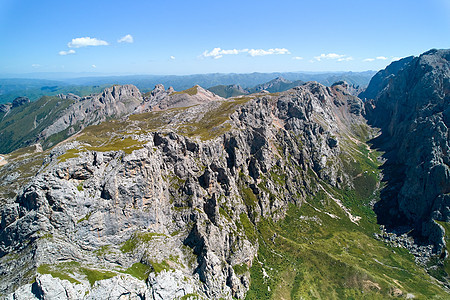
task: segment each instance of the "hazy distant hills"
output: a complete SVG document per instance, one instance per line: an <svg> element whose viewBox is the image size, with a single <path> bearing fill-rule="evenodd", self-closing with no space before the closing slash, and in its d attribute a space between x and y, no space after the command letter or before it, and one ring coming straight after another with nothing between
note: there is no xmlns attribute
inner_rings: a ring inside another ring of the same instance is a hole
<svg viewBox="0 0 450 300"><path fill-rule="evenodd" d="M229 86L222 85L211 87L207 89L222 97L227 98L247 94L258 93L256 92L267 91L273 93L281 92L286 91L296 86L302 85L306 82L300 80L292 81L286 79L282 77L278 77L263 84L259 84L251 88L243 88L239 85L227 85Z"/></svg>
<svg viewBox="0 0 450 300"><path fill-rule="evenodd" d="M71 93L80 96L85 96L91 94L100 92L111 84L103 85L81 85L73 84L61 81L38 79L24 79L16 78L14 79L0 79L0 103L12 102L16 97L28 97L32 102L43 96L52 96L60 94L67 94Z"/></svg>
<svg viewBox="0 0 450 300"><path fill-rule="evenodd" d="M64 74L58 75L54 75L55 80L43 79L28 79L16 78L0 79L0 103L12 102L16 97L23 96L27 97L34 101L45 95L49 96L53 95L73 93L79 96L84 96L102 91L106 87L115 84L132 84L138 87L143 93L151 90L158 84L162 84L167 87L171 86L176 90L183 90L191 87L197 84L204 87L213 87L221 85L238 85L244 88L249 89L273 80L278 77L282 77L289 81L315 81L329 86L337 81L345 81L352 85L359 86L367 86L375 71L366 71L364 72L345 72L323 73L259 73L237 74L233 73L227 74L218 73L210 74L202 74L178 76L172 75L142 75L120 76L87 77L71 78L64 78ZM232 91L231 97L236 95Z"/></svg>

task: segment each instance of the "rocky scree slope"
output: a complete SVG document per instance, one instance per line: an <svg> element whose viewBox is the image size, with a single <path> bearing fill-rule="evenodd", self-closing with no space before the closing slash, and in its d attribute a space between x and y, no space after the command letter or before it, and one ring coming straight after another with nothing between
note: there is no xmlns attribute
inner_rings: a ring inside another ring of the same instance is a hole
<svg viewBox="0 0 450 300"><path fill-rule="evenodd" d="M450 222L450 163L449 159L450 93L450 50L431 50L417 57L404 59L396 64L404 62L402 68L397 68L393 74L385 75L390 72L390 67L374 76L375 89L381 86L377 82L384 82L374 100L366 102L366 117L372 125L381 128L382 134L373 141L375 146L384 151L386 162L383 167L386 185L381 194L381 199L375 207L379 222L400 233L409 232L421 243L435 245L434 252L444 258L448 255L445 246L445 229L435 221ZM447 228L446 223L440 223ZM368 89L373 86L372 81Z"/></svg>
<svg viewBox="0 0 450 300"><path fill-rule="evenodd" d="M361 115L362 102L344 91L343 86L327 87L314 82L275 96L265 95L207 102L196 106L143 113L85 128L79 136L47 151L40 170L19 192L17 197L3 199L0 224L0 288L3 295L23 286L10 296L15 299L29 295L47 298L56 293L94 299L107 289L113 294L152 299L168 299L186 296L214 298L244 298L250 286L250 268L254 263L259 244L254 225L264 219L281 220L291 204L299 208L309 196L324 188L319 182L337 188L353 187L353 177L345 171L346 160L352 156L357 132L367 128ZM344 210L343 216L356 224L360 219L332 197ZM63 124L72 124L69 118L59 121ZM121 87L113 87L111 93L120 91ZM116 105L103 108L113 112ZM134 87L125 87L135 96Z"/></svg>

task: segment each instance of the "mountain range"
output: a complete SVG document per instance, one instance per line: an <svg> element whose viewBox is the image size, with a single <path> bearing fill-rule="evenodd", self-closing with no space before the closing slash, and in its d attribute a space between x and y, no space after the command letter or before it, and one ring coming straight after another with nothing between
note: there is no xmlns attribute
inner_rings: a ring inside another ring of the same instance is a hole
<svg viewBox="0 0 450 300"><path fill-rule="evenodd" d="M367 85L375 72L371 71L364 72L345 72L323 73L262 73L240 74L204 74L179 76L171 75L160 76L156 75L112 76L105 76L101 77L97 76L83 77L67 77L67 74L56 74L49 77L52 79L34 79L10 78L0 79L0 103L12 102L16 97L28 97L32 102L38 99L42 96L49 96L72 93L81 97L101 92L104 89L114 84L132 84L139 88L144 93L152 90L155 85L160 84L167 86L171 86L177 90L182 90L187 89L195 85L199 85L205 87L210 87L220 85L239 85L245 88L251 88L269 81L277 77L282 77L294 81L298 80L305 81L316 81L326 85L330 85L335 82L341 80L346 81L353 85L362 87ZM37 74L44 77L47 74Z"/></svg>
<svg viewBox="0 0 450 300"><path fill-rule="evenodd" d="M110 86L98 94L80 97L74 94L47 95L33 102L24 98L0 107L0 245L0 294L6 299L355 299L449 299L450 273L447 245L450 235L450 194L449 132L450 50L430 50L417 57L409 57L393 63L373 76L365 90L342 78L325 84L282 76L248 90L231 81L207 90L198 85L179 91L158 83L153 90L145 91L131 84Z"/></svg>

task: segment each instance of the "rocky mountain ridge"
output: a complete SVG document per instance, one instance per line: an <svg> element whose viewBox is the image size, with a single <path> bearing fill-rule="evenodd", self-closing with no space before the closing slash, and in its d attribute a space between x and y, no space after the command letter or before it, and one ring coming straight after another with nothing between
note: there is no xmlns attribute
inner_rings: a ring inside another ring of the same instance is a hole
<svg viewBox="0 0 450 300"><path fill-rule="evenodd" d="M211 91L225 98L241 95L257 93L265 91L267 92L274 93L286 91L294 87L299 86L304 84L305 82L301 80L291 81L280 76L268 82L261 84L255 86L251 88L245 88L245 89L238 85L229 85L227 86L221 85L208 88Z"/></svg>
<svg viewBox="0 0 450 300"><path fill-rule="evenodd" d="M162 299L258 299L350 297L383 299L401 296L408 298L446 298L445 277L430 267L427 271L440 281L433 280L401 247L420 251L406 234L399 238L382 227L381 235L372 207L375 202L379 222L397 220L395 216L418 216L411 203L405 206L389 195L401 181L418 186L411 177L423 178L423 173L408 171L407 161L391 158L411 152L411 142L417 151L411 163L425 154L424 166L430 166L443 178L424 190L445 188L445 134L448 75L447 51L431 51L411 61L387 79L375 80L375 89L382 87L373 101L362 102L349 84L341 81L329 87L310 82L278 94L263 93L223 99L198 86L181 92L159 86L142 96L134 86L112 87L101 94L84 100L71 96L59 96L70 104L49 128L66 130L81 120L91 120L98 125L87 126L75 136L47 150L35 146L18 150L6 156L8 163L0 168L0 293L8 299L97 299L101 298ZM422 211L420 227L434 245L426 248L430 255L445 264L445 231ZM417 124L436 123L432 155L413 143L428 136L427 128ZM431 218L446 221L445 201L434 201ZM370 148L366 142L379 134L368 126L364 117L383 131L373 142L383 153ZM417 139L405 134L412 126L421 131ZM380 173L378 158L382 154L387 160ZM405 172L400 177L391 171L397 168ZM435 226L424 232L424 222ZM407 109L420 107L416 116ZM402 141L398 149L392 139Z"/></svg>
<svg viewBox="0 0 450 300"><path fill-rule="evenodd" d="M0 151L4 153L10 152L18 148L38 143L42 144L45 149L54 145L78 132L87 126L98 124L108 119L119 118L134 113L140 113L148 111L195 105L211 101L217 101L223 99L198 86L182 92L177 92L170 88L165 92L163 85L157 85L153 91L144 97L135 86L129 85L108 87L100 94L81 97L71 94L65 95L61 94L56 97L45 97L35 102L24 102L20 105L12 106L2 105L5 111L0 122Z"/></svg>
<svg viewBox="0 0 450 300"><path fill-rule="evenodd" d="M34 266L46 266L65 261L75 261L83 265L102 265L104 269L131 268L138 263L154 269L165 259L176 257L182 263L176 268L183 273L162 273L171 278L169 283L183 286L184 291L191 291L210 298L231 297L243 298L250 283L249 273L237 274L233 267L244 264L251 267L259 244L252 236L250 224L264 218L280 219L284 216L289 202L301 205L307 194L314 192L313 181L306 173L312 172L333 186L340 187L352 185L351 179L342 171L344 163L339 157L352 134L351 125L363 123L360 110L351 116L348 105L354 106L358 98L315 83L310 83L278 97L268 96L230 101L211 102L185 109L173 116L167 133L152 132L127 135L138 143L132 152L91 150L83 151L83 136L53 149L45 159L43 168L24 188L17 197L3 206L0 236L3 261L12 253L35 253L32 260L23 256L13 264L2 264L1 273L4 277L3 292L13 281L17 285L28 279L25 273L32 271ZM218 105L217 111L240 100L235 112L230 111L230 131L213 139L204 141L183 137L172 130L178 126L172 121L195 117L209 105ZM72 290L87 290L93 296L101 287L87 288L80 277L72 277L82 284L73 286ZM156 275L154 283L147 282L147 290L155 290L159 284L164 291L170 288ZM93 257L90 253L108 246L108 255ZM285 190L272 177L277 178L287 173ZM289 165L281 158L289 153L294 163ZM45 276L34 283L45 290ZM134 126L142 126L139 122L132 122L141 115L131 115L130 119ZM188 263L190 255L196 255L196 263ZM23 273L10 273L11 268L23 270ZM193 253L182 253L183 247L188 247ZM149 117L159 112L148 112ZM270 171L281 175L268 175ZM144 243L150 239L154 244ZM183 285L177 278L181 276Z"/></svg>
<svg viewBox="0 0 450 300"><path fill-rule="evenodd" d="M268 82L261 84L255 86L250 88L243 88L239 85L227 85L229 86L222 85L214 86L207 89L224 98L228 98L237 96L242 95L265 92L272 93L276 93L283 92L295 87L305 84L305 81L300 80L290 81L280 76ZM336 85L340 85L345 86L346 91L352 95L356 96L364 91L364 87L357 86L348 83L344 80L340 80L330 85L331 86Z"/></svg>
<svg viewBox="0 0 450 300"><path fill-rule="evenodd" d="M184 91L178 92L174 91L171 86L167 91L162 84L156 86L152 92L148 93L148 97L145 98L145 102L136 110L133 112L140 113L150 111L167 110L165 109L187 107L207 103L213 101L218 101L223 100L223 98L197 85Z"/></svg>

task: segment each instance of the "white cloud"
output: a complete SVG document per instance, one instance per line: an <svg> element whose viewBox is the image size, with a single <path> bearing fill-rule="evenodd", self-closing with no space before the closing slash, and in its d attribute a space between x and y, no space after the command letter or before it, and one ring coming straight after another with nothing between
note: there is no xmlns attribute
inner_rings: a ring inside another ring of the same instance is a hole
<svg viewBox="0 0 450 300"><path fill-rule="evenodd" d="M320 56L316 56L313 58L317 61L328 60L336 60L339 62L346 61L350 61L354 59L353 57L341 54L331 53L327 53L329 54L321 54Z"/></svg>
<svg viewBox="0 0 450 300"><path fill-rule="evenodd" d="M31 66L34 68L38 68L42 66L39 64L32 64Z"/></svg>
<svg viewBox="0 0 450 300"><path fill-rule="evenodd" d="M94 64L93 63L92 68L96 68L98 67Z"/></svg>
<svg viewBox="0 0 450 300"><path fill-rule="evenodd" d="M297 60L303 60L303 57L295 56L296 57L292 57L292 59Z"/></svg>
<svg viewBox="0 0 450 300"><path fill-rule="evenodd" d="M343 57L338 59L339 62L344 61L349 61L353 60L353 57Z"/></svg>
<svg viewBox="0 0 450 300"><path fill-rule="evenodd" d="M289 50L285 48L275 48L273 49L264 50L262 49L252 49L248 50L248 52L250 55L251 56L260 56L271 55L276 54L274 55L290 54Z"/></svg>
<svg viewBox="0 0 450 300"><path fill-rule="evenodd" d="M393 61L397 61L405 57L392 57L391 59L392 63Z"/></svg>
<svg viewBox="0 0 450 300"><path fill-rule="evenodd" d="M117 41L119 43L133 43L134 41L133 37L129 34L128 34L124 36Z"/></svg>
<svg viewBox="0 0 450 300"><path fill-rule="evenodd" d="M176 59L175 56L170 56L171 61L172 60L175 60Z"/></svg>
<svg viewBox="0 0 450 300"><path fill-rule="evenodd" d="M108 42L107 42L103 40L99 40L95 38L85 37L80 37L82 38L78 38L72 39L72 41L68 43L68 47L71 48L78 48L90 46L104 46L109 45Z"/></svg>
<svg viewBox="0 0 450 300"><path fill-rule="evenodd" d="M376 60L386 60L389 58L382 56L378 56L375 58L367 58L362 61L367 62L372 62Z"/></svg>
<svg viewBox="0 0 450 300"><path fill-rule="evenodd" d="M220 48L214 48L214 49L208 52L209 51L203 51L205 52L201 55L204 57L211 57L215 59L219 59L220 58L224 56L222 55L235 55L244 52L248 52L248 49L237 50L239 49L224 50Z"/></svg>
<svg viewBox="0 0 450 300"><path fill-rule="evenodd" d="M236 55L242 53L247 53L251 56L253 57L258 56L285 54L290 54L289 50L285 48L275 48L266 50L262 49L231 49L227 50L219 48L214 48L214 49L210 51L206 51L205 50L201 57L211 57L215 59L219 59L225 55Z"/></svg>
<svg viewBox="0 0 450 300"><path fill-rule="evenodd" d="M340 59L345 57L347 55L342 55L334 53L331 53L327 54L322 54L319 56L314 56L315 60L320 61L323 59Z"/></svg>
<svg viewBox="0 0 450 300"><path fill-rule="evenodd" d="M66 55L75 54L76 52L75 50L71 49L67 51L61 51L60 50L59 55L65 56Z"/></svg>

